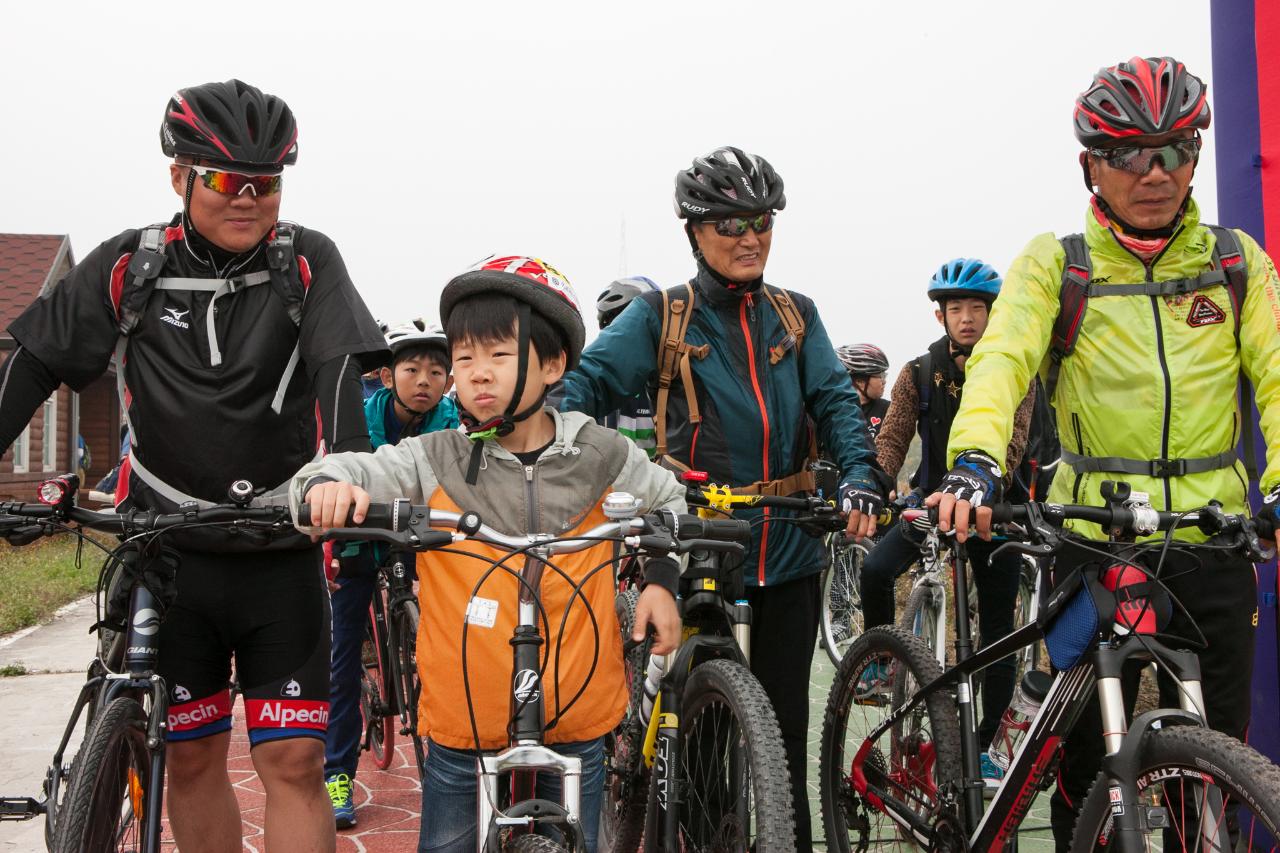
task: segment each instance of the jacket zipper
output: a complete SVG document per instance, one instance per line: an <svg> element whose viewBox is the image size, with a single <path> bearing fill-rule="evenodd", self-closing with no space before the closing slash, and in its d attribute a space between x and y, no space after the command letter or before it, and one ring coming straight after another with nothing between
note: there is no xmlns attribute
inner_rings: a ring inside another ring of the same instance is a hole
<svg viewBox="0 0 1280 853"><path fill-rule="evenodd" d="M696 446L700 430L700 423L695 425L691 441L689 457L689 466L690 470L698 470L695 463Z"/></svg>
<svg viewBox="0 0 1280 853"><path fill-rule="evenodd" d="M526 495L528 503L528 529L530 533L535 533L539 531L537 523L536 502L536 491L534 477L535 465L524 465L526 481Z"/></svg>
<svg viewBox="0 0 1280 853"><path fill-rule="evenodd" d="M769 462L770 426L766 408L756 368L755 351L748 323L747 310L751 309L751 317L754 321L755 315L752 294L747 294L740 304L740 323L747 349L748 365L753 389L760 413L763 429L763 442L762 481L768 481L770 477ZM765 557L769 527L769 511L766 507L763 512L757 580L759 586L765 586Z"/></svg>
<svg viewBox="0 0 1280 853"><path fill-rule="evenodd" d="M1078 413L1072 411L1072 421L1077 443L1077 452L1083 455L1087 455L1084 448ZM1083 476L1083 472L1077 472L1073 487L1073 495L1072 499L1074 503L1079 503L1079 491Z"/></svg>
<svg viewBox="0 0 1280 853"><path fill-rule="evenodd" d="M1168 367L1164 343L1162 320L1159 313L1159 297L1153 294L1150 298L1157 340L1157 352L1162 373L1164 394L1162 418L1161 458L1168 460L1171 416L1171 376ZM1150 283L1154 281L1154 268L1158 261L1178 237L1182 229L1181 224L1161 250L1148 263L1117 240L1118 244L1142 263L1145 271L1145 282ZM1170 478L1162 477L1165 508L1167 512L1172 504Z"/></svg>

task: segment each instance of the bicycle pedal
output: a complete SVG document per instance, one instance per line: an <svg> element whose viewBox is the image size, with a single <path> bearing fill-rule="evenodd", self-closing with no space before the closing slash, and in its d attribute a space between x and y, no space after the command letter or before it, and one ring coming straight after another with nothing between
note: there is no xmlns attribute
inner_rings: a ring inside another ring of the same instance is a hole
<svg viewBox="0 0 1280 853"><path fill-rule="evenodd" d="M46 814L47 810L46 804L31 797L2 797L0 801L0 820L18 821L31 819L38 815Z"/></svg>

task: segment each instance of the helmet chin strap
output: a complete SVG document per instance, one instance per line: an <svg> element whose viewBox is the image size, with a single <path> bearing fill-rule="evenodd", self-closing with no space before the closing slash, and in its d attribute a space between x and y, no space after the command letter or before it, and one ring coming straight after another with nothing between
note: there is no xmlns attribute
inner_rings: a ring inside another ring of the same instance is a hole
<svg viewBox="0 0 1280 853"><path fill-rule="evenodd" d="M483 422L478 421L466 411L459 412L466 436L474 442L467 469L466 482L470 485L475 485L482 460L484 440L503 437L512 434L518 423L527 419L542 409L546 394L545 389L531 405L522 411L515 411L524 392L527 380L531 322L531 308L526 302L518 302L517 333L518 362L516 383L510 400L503 413Z"/></svg>
<svg viewBox="0 0 1280 853"><path fill-rule="evenodd" d="M1158 239L1166 239L1172 236L1180 226L1191 196L1191 188L1189 187L1173 219L1166 225L1153 229L1144 229L1133 225L1122 219L1100 194L1095 193L1094 197L1100 209L1110 222L1117 226L1123 234L1145 240Z"/></svg>

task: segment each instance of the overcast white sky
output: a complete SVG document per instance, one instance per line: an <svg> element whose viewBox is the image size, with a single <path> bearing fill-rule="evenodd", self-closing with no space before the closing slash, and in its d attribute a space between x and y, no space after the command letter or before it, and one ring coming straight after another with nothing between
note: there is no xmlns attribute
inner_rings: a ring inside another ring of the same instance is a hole
<svg viewBox="0 0 1280 853"><path fill-rule="evenodd" d="M454 274L490 252L537 254L560 268L576 286L594 336L593 299L619 273L648 275L666 286L686 280L694 266L670 200L674 174L707 149L730 143L767 157L785 179L788 207L777 223L766 279L815 298L835 343L871 340L887 349L895 370L939 335L924 290L934 268L955 255L982 257L1002 271L1032 235L1080 230L1086 202L1070 120L1072 101L1098 67L1135 55L1175 55L1212 86L1208 1L1170 0L1157 5L1099 0L1051 2L541 2L416 3L7 4L0 17L7 43L0 57L4 117L0 134L0 232L69 233L77 259L117 232L167 218L178 209L157 137L166 98L178 87L237 76L289 101L300 123L300 163L288 172L282 215L333 237L374 315L389 320L435 314L439 289ZM1210 221L1216 209L1212 130L1194 188Z"/></svg>

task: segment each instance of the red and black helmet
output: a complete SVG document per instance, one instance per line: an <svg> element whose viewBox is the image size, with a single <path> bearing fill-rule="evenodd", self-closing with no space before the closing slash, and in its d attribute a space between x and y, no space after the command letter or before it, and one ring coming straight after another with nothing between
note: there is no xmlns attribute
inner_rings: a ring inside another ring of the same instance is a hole
<svg viewBox="0 0 1280 853"><path fill-rule="evenodd" d="M1127 61L1097 71L1090 87L1077 97L1074 112L1074 125L1076 138L1088 148L1111 139L1162 134L1186 128L1203 129L1209 126L1211 117L1206 84L1186 70L1183 64L1170 57L1148 58L1134 57Z"/></svg>
<svg viewBox="0 0 1280 853"><path fill-rule="evenodd" d="M248 166L260 169L278 170L295 163L297 156L297 126L292 112L283 100L246 83L235 79L181 89L169 100L160 131L162 150L169 157L186 156L228 165Z"/></svg>

